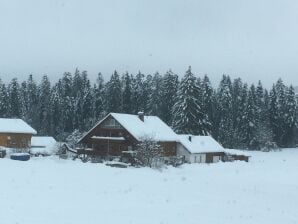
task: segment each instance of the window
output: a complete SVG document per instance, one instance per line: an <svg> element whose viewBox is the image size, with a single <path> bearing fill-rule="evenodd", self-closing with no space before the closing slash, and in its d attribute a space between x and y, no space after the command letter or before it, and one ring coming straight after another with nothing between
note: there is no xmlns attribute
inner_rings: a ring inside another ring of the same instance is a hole
<svg viewBox="0 0 298 224"><path fill-rule="evenodd" d="M108 118L110 119L105 120L102 125L103 127L108 128L121 128L120 124L114 119L112 118Z"/></svg>

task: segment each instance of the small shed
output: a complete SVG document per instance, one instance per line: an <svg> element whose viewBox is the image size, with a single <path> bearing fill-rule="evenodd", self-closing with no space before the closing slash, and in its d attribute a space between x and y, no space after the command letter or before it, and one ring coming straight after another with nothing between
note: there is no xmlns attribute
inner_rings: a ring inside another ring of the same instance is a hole
<svg viewBox="0 0 298 224"><path fill-rule="evenodd" d="M244 161L249 162L249 159L251 156L249 153L242 150L234 149L225 149L226 157L225 156L225 161Z"/></svg>
<svg viewBox="0 0 298 224"><path fill-rule="evenodd" d="M225 162L226 161L232 161L239 160L248 162L249 158L248 154L240 150L226 149L218 143L215 139L210 136L205 136L183 135L178 135L180 142L177 149L177 154L184 157L185 162L190 163L215 163L221 161Z"/></svg>
<svg viewBox="0 0 298 224"><path fill-rule="evenodd" d="M21 119L16 119L0 118L0 146L11 148L19 149L30 148L32 135L34 135L38 133L29 125Z"/></svg>
<svg viewBox="0 0 298 224"><path fill-rule="evenodd" d="M30 154L37 156L46 156L53 155L57 153L59 149L59 146L57 142L53 137L47 136L33 136L31 141L31 145Z"/></svg>
<svg viewBox="0 0 298 224"><path fill-rule="evenodd" d="M223 147L214 139L210 136L204 136L184 135L177 135L179 136L180 144L178 145L178 149L177 151L178 155L183 156L185 160L185 162L190 163L211 163L218 162L223 160L225 155L225 151Z"/></svg>

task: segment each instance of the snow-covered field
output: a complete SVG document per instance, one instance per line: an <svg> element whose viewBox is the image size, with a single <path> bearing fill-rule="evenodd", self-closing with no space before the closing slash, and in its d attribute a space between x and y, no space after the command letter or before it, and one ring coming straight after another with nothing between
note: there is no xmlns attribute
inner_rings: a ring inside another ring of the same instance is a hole
<svg viewBox="0 0 298 224"><path fill-rule="evenodd" d="M76 161L67 161L54 158L36 158L26 162L13 161L8 159L0 159L0 224L59 224L120 223L151 224L202 223L235 224L244 223L263 224L298 223L298 149L289 149L282 152L272 152L268 153L252 152L252 162L221 163L209 165L185 165L180 168L169 168L161 172L145 168L139 169L133 168L125 169L113 168L98 164L86 164Z"/></svg>

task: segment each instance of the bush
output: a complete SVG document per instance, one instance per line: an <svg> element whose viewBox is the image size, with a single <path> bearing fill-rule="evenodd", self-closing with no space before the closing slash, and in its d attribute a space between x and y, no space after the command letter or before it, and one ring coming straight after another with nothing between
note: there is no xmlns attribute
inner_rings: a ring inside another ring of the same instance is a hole
<svg viewBox="0 0 298 224"><path fill-rule="evenodd" d="M163 153L163 149L160 144L151 137L147 136L144 136L136 147L136 158L141 164L143 166L154 168L159 168L164 165L164 161L162 157Z"/></svg>

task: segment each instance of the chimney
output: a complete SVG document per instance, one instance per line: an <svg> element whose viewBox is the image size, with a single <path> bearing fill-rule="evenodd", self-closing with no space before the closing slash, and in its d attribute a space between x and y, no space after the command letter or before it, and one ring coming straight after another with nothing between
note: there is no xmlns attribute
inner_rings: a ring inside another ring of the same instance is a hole
<svg viewBox="0 0 298 224"><path fill-rule="evenodd" d="M142 121L144 122L144 112L138 112L138 118Z"/></svg>
<svg viewBox="0 0 298 224"><path fill-rule="evenodd" d="M192 137L191 134L188 138L190 142L192 141Z"/></svg>

